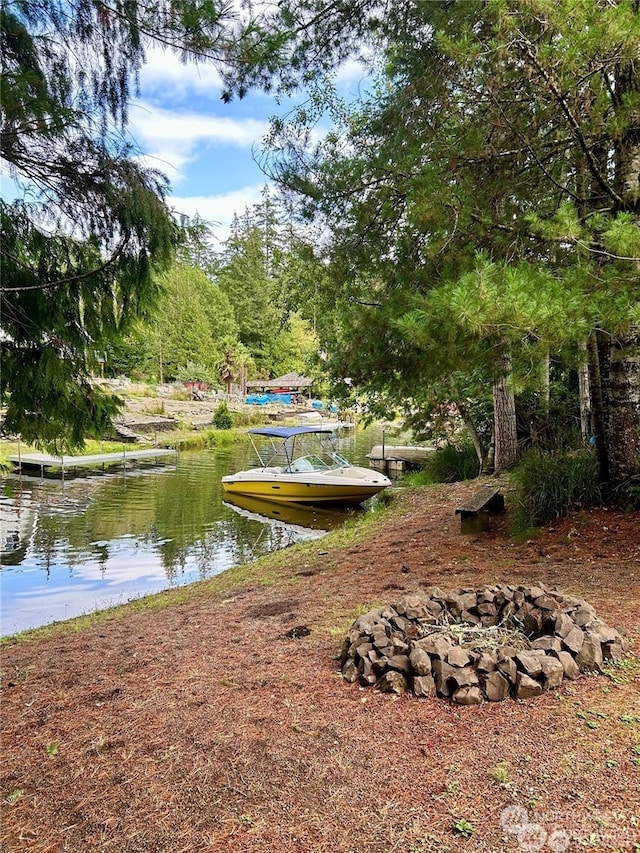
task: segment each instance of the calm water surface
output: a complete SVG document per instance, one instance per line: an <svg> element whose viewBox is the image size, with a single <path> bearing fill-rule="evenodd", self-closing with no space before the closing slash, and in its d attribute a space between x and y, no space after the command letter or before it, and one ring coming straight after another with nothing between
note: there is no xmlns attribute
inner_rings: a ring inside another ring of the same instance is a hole
<svg viewBox="0 0 640 853"><path fill-rule="evenodd" d="M248 501L237 507L224 502L220 482L222 475L254 464L242 442L228 449L180 453L172 465L59 480L38 477L12 476L0 480L0 547L1 633L5 635L122 603L149 593L214 576L224 570L300 540L318 537L344 522L351 511L298 509ZM341 451L357 464L368 464L364 454L381 439L378 432L360 431L354 436L340 440Z"/></svg>

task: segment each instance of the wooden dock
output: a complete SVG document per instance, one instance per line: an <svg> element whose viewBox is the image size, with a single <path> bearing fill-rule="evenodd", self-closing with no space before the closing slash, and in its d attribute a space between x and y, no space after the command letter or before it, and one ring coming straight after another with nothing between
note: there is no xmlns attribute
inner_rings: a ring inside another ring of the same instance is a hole
<svg viewBox="0 0 640 853"><path fill-rule="evenodd" d="M405 469L420 468L430 457L435 451L435 446L425 446L391 445L383 444L373 446L367 455L370 467L388 473L396 475L402 473Z"/></svg>
<svg viewBox="0 0 640 853"><path fill-rule="evenodd" d="M95 454L80 456L57 456L36 452L12 455L7 458L21 470L25 468L39 468L43 477L46 469L60 469L62 477L66 471L73 471L81 467L100 467L104 470L106 466L126 465L131 462L146 460L160 460L177 454L176 449L153 448L140 450L123 450L123 452Z"/></svg>

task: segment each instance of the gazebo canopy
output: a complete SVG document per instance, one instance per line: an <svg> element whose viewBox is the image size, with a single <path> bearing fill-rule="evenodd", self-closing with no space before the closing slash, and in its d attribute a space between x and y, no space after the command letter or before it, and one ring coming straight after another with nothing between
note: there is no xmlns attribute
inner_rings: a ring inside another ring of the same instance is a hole
<svg viewBox="0 0 640 853"><path fill-rule="evenodd" d="M308 388L312 386L313 382L311 378L301 376L294 372L268 380L255 380L247 381L246 388L279 389L285 389L294 391L304 388Z"/></svg>

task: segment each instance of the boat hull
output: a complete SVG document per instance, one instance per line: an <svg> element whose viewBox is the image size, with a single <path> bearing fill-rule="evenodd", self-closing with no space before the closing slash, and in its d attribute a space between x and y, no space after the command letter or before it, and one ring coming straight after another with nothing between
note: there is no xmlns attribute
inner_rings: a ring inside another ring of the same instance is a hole
<svg viewBox="0 0 640 853"><path fill-rule="evenodd" d="M242 495L281 503L316 504L327 504L349 506L355 506L372 497L388 486L390 482L384 478L377 480L352 480L346 477L337 476L323 482L313 482L308 479L295 479L292 475L288 476L267 477L257 474L252 477L245 472L241 475L223 477L222 486L225 493L233 495Z"/></svg>

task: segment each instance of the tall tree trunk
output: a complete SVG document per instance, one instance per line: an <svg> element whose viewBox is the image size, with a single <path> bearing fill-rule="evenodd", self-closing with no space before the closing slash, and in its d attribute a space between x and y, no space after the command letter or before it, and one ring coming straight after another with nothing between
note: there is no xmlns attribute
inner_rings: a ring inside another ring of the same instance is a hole
<svg viewBox="0 0 640 853"><path fill-rule="evenodd" d="M635 476L640 476L640 328L636 325L612 341L609 350L608 371L605 382L607 414L605 422L609 468L609 481L613 494ZM640 110L637 105L640 94L640 78L636 58L622 60L615 72L615 109L623 114L633 105L633 120L627 120L624 132L615 141L614 150L615 188L624 205L624 209L634 217L636 226L640 226L640 209L638 203L640 192ZM640 15L640 1L633 0L631 7L636 16ZM636 276L640 274L640 261L634 262Z"/></svg>
<svg viewBox="0 0 640 853"><path fill-rule="evenodd" d="M592 331L587 342L588 352L589 389L592 408L592 428L598 464L599 483L607 483L609 479L609 467L606 432L605 427L605 408L603 394L602 374L600 360L602 348L598 346L597 333Z"/></svg>
<svg viewBox="0 0 640 853"><path fill-rule="evenodd" d="M471 417L465 405L456 400L456 406L470 437L477 455L479 466L478 477L487 470L487 453L483 447L480 437L477 431L475 423Z"/></svg>
<svg viewBox="0 0 640 853"><path fill-rule="evenodd" d="M543 410L546 416L548 415L550 406L550 356L548 351L547 351L541 363L541 398Z"/></svg>
<svg viewBox="0 0 640 853"><path fill-rule="evenodd" d="M608 388L608 409L605 424L607 435L607 442L610 482L613 489L624 485L632 476L640 474L640 329L633 329L629 334L611 345L607 382Z"/></svg>
<svg viewBox="0 0 640 853"><path fill-rule="evenodd" d="M501 357L497 376L493 386L495 455L494 470L497 473L512 466L517 460L518 455L517 440L515 399L510 380L511 374L511 356L509 350L505 347Z"/></svg>
<svg viewBox="0 0 640 853"><path fill-rule="evenodd" d="M579 399L580 409L581 436L584 443L588 444L592 434L591 417L591 397L589 387L589 374L588 351L587 341L583 341L580 345L580 349L581 355L578 367Z"/></svg>

